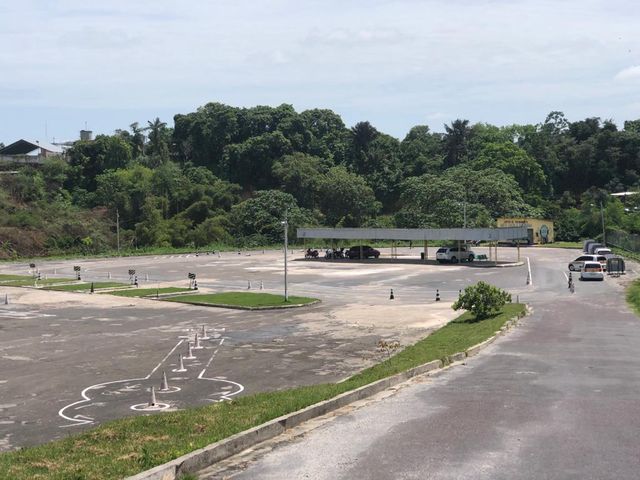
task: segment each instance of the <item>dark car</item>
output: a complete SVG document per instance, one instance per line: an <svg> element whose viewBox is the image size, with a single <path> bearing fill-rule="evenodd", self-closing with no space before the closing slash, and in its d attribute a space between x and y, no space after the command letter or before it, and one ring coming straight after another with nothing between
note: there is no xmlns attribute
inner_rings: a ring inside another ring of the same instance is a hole
<svg viewBox="0 0 640 480"><path fill-rule="evenodd" d="M380 252L377 250L369 246L353 246L346 252L346 256L351 259L370 258L370 257L377 258L380 256ZM360 256L362 251L362 257Z"/></svg>

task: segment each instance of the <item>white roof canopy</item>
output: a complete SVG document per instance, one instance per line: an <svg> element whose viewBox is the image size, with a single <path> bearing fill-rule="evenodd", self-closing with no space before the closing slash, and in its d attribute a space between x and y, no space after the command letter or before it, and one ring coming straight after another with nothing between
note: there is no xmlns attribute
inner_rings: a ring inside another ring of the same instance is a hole
<svg viewBox="0 0 640 480"><path fill-rule="evenodd" d="M508 241L527 238L527 226L518 226L516 227L484 228L421 229L377 228L297 228L297 238L343 239L362 240L443 240L478 241Z"/></svg>

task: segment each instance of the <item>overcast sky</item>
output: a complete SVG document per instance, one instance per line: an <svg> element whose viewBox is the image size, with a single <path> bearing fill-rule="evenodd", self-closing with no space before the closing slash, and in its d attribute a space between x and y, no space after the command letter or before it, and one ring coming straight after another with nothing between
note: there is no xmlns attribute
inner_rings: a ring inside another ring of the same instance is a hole
<svg viewBox="0 0 640 480"><path fill-rule="evenodd" d="M0 142L9 143L22 138L72 140L85 125L96 133L110 133L135 121L143 123L157 116L171 125L173 114L190 112L211 100L237 106L292 104L299 111L310 108L329 108L340 114L348 126L366 119L382 131L401 138L416 124L427 124L437 132L457 117L500 125L542 122L549 111L563 110L570 122L592 116L614 119L621 126L624 120L640 118L640 2L617 0L461 0L405 1L291 0L258 1L226 0L174 1L0 0Z"/></svg>

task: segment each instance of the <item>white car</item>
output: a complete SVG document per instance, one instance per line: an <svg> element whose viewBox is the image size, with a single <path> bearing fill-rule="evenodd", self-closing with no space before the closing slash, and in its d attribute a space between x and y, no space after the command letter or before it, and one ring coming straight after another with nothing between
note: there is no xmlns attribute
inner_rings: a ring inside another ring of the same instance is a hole
<svg viewBox="0 0 640 480"><path fill-rule="evenodd" d="M597 248L594 253L596 255L612 256L613 254L613 252L608 248Z"/></svg>
<svg viewBox="0 0 640 480"><path fill-rule="evenodd" d="M436 253L436 259L439 263L448 262L455 263L463 261L473 262L475 256L474 252L470 250L465 246L458 247L443 247L438 249Z"/></svg>
<svg viewBox="0 0 640 480"><path fill-rule="evenodd" d="M580 273L580 280L604 280L604 271L602 266L599 262L595 261L585 261L582 269Z"/></svg>
<svg viewBox="0 0 640 480"><path fill-rule="evenodd" d="M607 258L603 255L582 255L573 261L568 264L568 269L571 271L581 271L585 263L589 261L594 262L598 262L602 265L603 269L607 270L606 269Z"/></svg>

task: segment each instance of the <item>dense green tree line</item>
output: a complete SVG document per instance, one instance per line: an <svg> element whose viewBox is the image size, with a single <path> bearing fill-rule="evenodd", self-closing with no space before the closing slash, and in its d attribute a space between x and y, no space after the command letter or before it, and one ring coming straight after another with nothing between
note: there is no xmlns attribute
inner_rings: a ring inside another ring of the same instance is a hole
<svg viewBox="0 0 640 480"><path fill-rule="evenodd" d="M402 140L387 135L365 121L348 128L334 111L317 109L296 112L292 106L238 108L212 102L191 113L175 115L173 129L159 118L86 141L77 142L68 152L66 162L56 158L37 168L24 167L16 175L2 175L0 195L1 227L5 229L4 251L17 250L15 234L6 234L9 228L51 232L39 244L45 250L68 249L101 250L113 245L116 215L120 223L124 245L134 247L157 246L204 246L216 243L263 244L278 242L282 237L281 220L286 211L293 232L299 225L433 227L462 227L466 211L467 226L491 226L499 216L528 216L556 219L558 239L573 240L600 232L600 203L606 212L608 226L640 233L640 216L632 199L624 205L606 193L640 187L640 120L627 121L620 131L614 123L594 117L570 123L561 112L552 112L541 124L500 127L458 119L445 126L440 134L423 125L414 126ZM69 220L68 228L61 227L62 217Z"/></svg>

